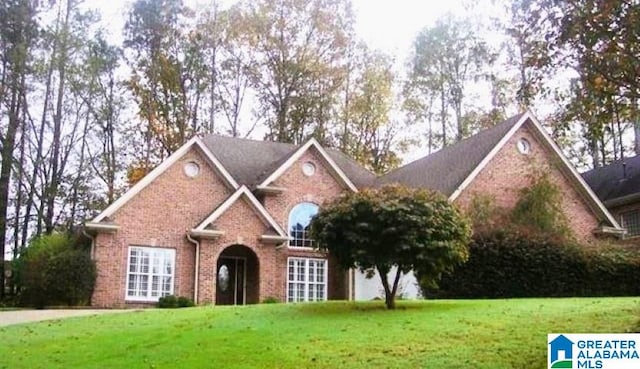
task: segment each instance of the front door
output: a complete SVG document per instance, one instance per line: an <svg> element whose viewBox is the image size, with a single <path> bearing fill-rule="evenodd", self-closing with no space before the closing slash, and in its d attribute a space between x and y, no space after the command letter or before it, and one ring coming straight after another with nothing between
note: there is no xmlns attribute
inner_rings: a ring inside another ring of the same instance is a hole
<svg viewBox="0 0 640 369"><path fill-rule="evenodd" d="M241 305L245 304L246 291L245 278L245 270L246 259L235 257L221 257L218 261L217 269L216 302L217 305Z"/></svg>

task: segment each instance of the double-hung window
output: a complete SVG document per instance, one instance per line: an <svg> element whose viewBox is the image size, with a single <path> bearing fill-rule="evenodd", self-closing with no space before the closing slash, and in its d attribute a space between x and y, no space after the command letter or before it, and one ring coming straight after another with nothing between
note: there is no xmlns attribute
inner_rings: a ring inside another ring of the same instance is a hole
<svg viewBox="0 0 640 369"><path fill-rule="evenodd" d="M161 297L173 294L174 286L175 249L132 246L129 248L128 263L126 300L141 301L157 301Z"/></svg>
<svg viewBox="0 0 640 369"><path fill-rule="evenodd" d="M287 302L326 301L327 289L327 262L325 259L303 258L288 258Z"/></svg>

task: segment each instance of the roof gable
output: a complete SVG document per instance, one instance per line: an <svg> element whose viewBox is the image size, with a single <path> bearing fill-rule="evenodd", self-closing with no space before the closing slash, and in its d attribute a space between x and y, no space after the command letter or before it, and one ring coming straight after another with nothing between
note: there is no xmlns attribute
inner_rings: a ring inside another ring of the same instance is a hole
<svg viewBox="0 0 640 369"><path fill-rule="evenodd" d="M199 148L218 174L220 175L224 183L233 189L238 189L238 184L222 164L209 150L199 137L195 136L182 146L139 181L126 192L91 221L91 223L98 223L113 215L119 209L173 165L191 149L195 147Z"/></svg>
<svg viewBox="0 0 640 369"><path fill-rule="evenodd" d="M566 175L575 188L586 200L592 210L597 214L599 219L606 220L613 228L620 229L618 224L591 189L570 163L556 144L549 136L534 116L527 111L455 144L389 173L379 179L378 184L392 183L396 182L415 187L423 187L442 192L448 197L450 201L454 201L460 194L477 176L495 156L516 132L526 123L530 123L534 134L538 137L541 143L548 148L560 159L560 168Z"/></svg>
<svg viewBox="0 0 640 369"><path fill-rule="evenodd" d="M287 237L287 233L281 228L273 218L255 197L247 187L243 185L239 188L211 213L211 214L193 229L196 231L206 231L208 226L218 219L240 199L245 200L248 205L253 208L253 209L266 226L271 228L281 237Z"/></svg>
<svg viewBox="0 0 640 369"><path fill-rule="evenodd" d="M228 137L210 134L204 136L203 140L209 149L222 163L239 183L246 185L250 188L254 188L261 184L282 167L288 168L295 160L288 162L295 155L301 156L310 144L311 140L302 145ZM328 163L327 157L333 162L333 172L337 173L336 168L355 186L371 185L376 176L358 164L351 158L337 150L321 148L324 153L323 159ZM321 146L313 140L317 148Z"/></svg>
<svg viewBox="0 0 640 369"><path fill-rule="evenodd" d="M313 148L319 153L320 158L322 158L328 166L332 173L338 179L348 188L353 191L357 191L356 187L353 183L336 163L333 159L315 139L312 138L294 152L290 155L272 172L257 185L258 188L270 186L269 185L278 178L298 160L301 158L304 153Z"/></svg>

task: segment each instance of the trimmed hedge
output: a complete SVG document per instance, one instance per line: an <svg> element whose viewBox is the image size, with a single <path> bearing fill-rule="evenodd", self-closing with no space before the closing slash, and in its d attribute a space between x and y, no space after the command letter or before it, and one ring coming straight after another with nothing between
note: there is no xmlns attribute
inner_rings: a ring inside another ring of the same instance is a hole
<svg viewBox="0 0 640 369"><path fill-rule="evenodd" d="M442 277L438 290L423 287L424 296L442 298L495 298L528 297L593 296L611 296L640 295L640 253L628 251L620 248L612 248L587 251L583 248L566 242L561 239L502 232L495 232L482 236L476 236L470 245L470 257L467 263L460 266L451 273Z"/></svg>

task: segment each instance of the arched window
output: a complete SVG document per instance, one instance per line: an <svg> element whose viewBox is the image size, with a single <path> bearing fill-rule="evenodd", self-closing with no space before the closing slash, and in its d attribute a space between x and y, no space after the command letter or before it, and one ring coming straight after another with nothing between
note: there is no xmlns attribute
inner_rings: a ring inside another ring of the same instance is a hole
<svg viewBox="0 0 640 369"><path fill-rule="evenodd" d="M318 206L312 203L305 202L297 205L290 211L288 224L290 240L289 246L294 247L312 247L312 241L309 235L311 218L318 213Z"/></svg>

